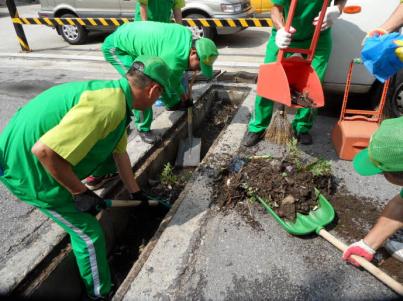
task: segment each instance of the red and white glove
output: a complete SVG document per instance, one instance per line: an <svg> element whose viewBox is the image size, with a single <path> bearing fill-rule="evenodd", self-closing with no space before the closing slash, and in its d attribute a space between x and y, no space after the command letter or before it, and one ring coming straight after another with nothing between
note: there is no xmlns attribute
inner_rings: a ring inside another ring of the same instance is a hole
<svg viewBox="0 0 403 301"><path fill-rule="evenodd" d="M325 30L332 26L334 22L341 14L341 12L339 6L335 5L336 6L331 6L326 9L326 11L321 27L321 31ZM319 20L319 18L320 12L317 17L314 18L313 25L316 26Z"/></svg>
<svg viewBox="0 0 403 301"><path fill-rule="evenodd" d="M343 260L347 261L354 265L358 267L360 267L360 265L357 261L352 258L351 259L351 255L357 255L362 257L371 262L373 258L375 253L375 250L373 249L362 240L359 241L352 244L344 251L343 256Z"/></svg>
<svg viewBox="0 0 403 301"><path fill-rule="evenodd" d="M372 30L367 33L367 37L369 37L380 36L388 33L387 31L382 28L377 28Z"/></svg>
<svg viewBox="0 0 403 301"><path fill-rule="evenodd" d="M288 47L289 46L291 42L292 36L296 31L296 29L292 27L291 26L288 32L287 32L284 27L283 27L279 29L276 34L275 42L278 48L283 49Z"/></svg>

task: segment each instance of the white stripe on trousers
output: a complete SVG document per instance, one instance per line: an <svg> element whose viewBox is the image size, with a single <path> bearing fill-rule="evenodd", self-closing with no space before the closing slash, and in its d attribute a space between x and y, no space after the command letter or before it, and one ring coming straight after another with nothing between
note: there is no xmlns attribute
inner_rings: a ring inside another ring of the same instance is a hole
<svg viewBox="0 0 403 301"><path fill-rule="evenodd" d="M100 285L99 274L98 270L96 254L94 245L90 237L81 230L62 217L59 213L51 210L46 210L53 214L55 218L72 230L85 242L88 250L91 270L91 274L93 279L93 284L94 290L93 292L95 297L101 297L100 290Z"/></svg>

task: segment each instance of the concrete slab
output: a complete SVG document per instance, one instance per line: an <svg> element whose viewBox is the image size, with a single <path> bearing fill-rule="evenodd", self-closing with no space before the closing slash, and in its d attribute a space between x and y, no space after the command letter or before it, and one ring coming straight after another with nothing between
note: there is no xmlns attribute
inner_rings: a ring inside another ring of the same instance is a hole
<svg viewBox="0 0 403 301"><path fill-rule="evenodd" d="M241 141L246 130L254 98L253 91L248 97L232 122L211 149L196 172L193 182L189 183L179 198L180 204L176 213L125 295L123 300L298 300L334 300L338 299L373 300L397 298L396 294L367 273L345 264L341 259L341 253L327 242L319 237L300 238L288 235L272 218L258 207L254 207L254 214L257 220L262 226L262 231L255 230L243 222L242 218L235 212L225 216L218 212L211 203L213 178L230 157L239 150ZM391 185L386 185L380 177L361 178L353 172L351 163L338 160L332 148L330 140L330 131L336 119L319 116L313 131L315 142L314 146L302 148L308 154L319 155L331 161L334 172L352 193L362 196L371 196L375 205L382 206L386 200L395 194L397 189ZM281 156L281 149L262 140L251 152Z"/></svg>

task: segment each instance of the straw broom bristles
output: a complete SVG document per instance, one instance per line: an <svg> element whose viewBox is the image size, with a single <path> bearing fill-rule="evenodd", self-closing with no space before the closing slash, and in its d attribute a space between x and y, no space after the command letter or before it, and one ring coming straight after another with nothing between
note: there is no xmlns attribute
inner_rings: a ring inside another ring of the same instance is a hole
<svg viewBox="0 0 403 301"><path fill-rule="evenodd" d="M285 110L285 105L282 105L275 113L267 130L265 134L265 139L273 143L281 145L285 145L290 142L293 136L293 133L291 125L287 117Z"/></svg>

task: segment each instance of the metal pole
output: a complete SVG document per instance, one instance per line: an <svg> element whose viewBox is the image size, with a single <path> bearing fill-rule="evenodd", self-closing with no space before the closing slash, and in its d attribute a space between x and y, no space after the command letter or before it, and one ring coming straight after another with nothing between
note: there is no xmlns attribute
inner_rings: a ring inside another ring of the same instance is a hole
<svg viewBox="0 0 403 301"><path fill-rule="evenodd" d="M21 47L22 51L29 52L31 51L23 29L23 26L21 24L17 24L13 22L17 37L17 39ZM11 19L15 18L19 18L19 15L14 0L6 0L6 3Z"/></svg>

